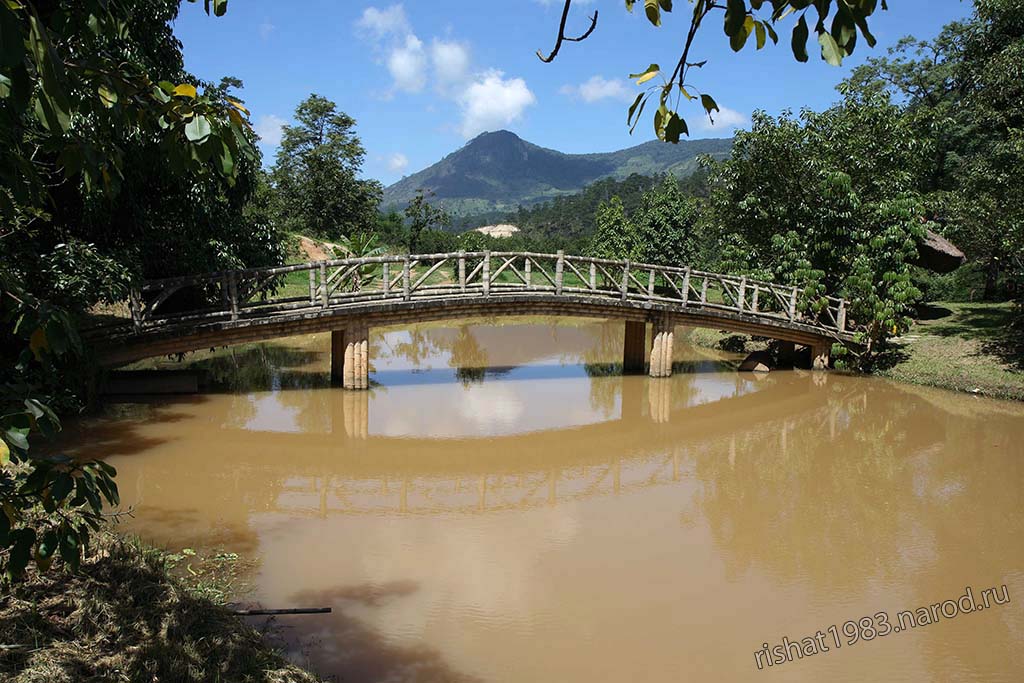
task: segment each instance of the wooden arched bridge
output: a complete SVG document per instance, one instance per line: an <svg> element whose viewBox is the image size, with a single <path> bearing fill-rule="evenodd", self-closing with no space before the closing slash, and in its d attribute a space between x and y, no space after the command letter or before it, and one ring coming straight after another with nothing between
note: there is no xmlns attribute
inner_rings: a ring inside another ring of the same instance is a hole
<svg viewBox="0 0 1024 683"><path fill-rule="evenodd" d="M417 255L394 255L321 261L280 267L228 271L145 282L131 293L131 322L95 328L88 335L104 365L117 365L149 357L315 332L332 331L332 375L348 389L368 388L368 330L373 326L480 316L565 315L625 320L624 372L642 372L647 365L652 378L672 375L673 328L678 324L716 328L772 338L811 348L815 367L827 367L833 342L853 343L844 300L825 296L811 302L801 288L694 269L570 255L488 251ZM646 323L654 324L648 360Z"/></svg>

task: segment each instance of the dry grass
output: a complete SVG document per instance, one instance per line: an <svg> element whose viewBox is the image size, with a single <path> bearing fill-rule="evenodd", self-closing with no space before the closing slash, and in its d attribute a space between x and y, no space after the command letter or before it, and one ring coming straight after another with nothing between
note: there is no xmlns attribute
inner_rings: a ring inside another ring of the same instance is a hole
<svg viewBox="0 0 1024 683"><path fill-rule="evenodd" d="M96 539L96 552L77 575L55 569L45 574L31 573L26 580L0 594L0 679L14 683L147 682L173 683L217 681L302 683L320 680L287 662L263 642L260 634L231 613L226 607L171 576L165 554L105 533Z"/></svg>

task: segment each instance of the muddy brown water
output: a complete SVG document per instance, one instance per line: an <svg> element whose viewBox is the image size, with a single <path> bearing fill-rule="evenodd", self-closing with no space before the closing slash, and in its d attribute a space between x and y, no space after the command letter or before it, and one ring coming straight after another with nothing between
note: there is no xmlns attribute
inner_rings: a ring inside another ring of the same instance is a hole
<svg viewBox="0 0 1024 683"><path fill-rule="evenodd" d="M330 606L333 614L278 618L291 657L336 681L1021 681L1024 674L1024 406L876 380L791 370L760 378L732 371L737 358L676 343L676 375L668 380L618 376L622 323L531 320L373 331L371 341L373 390L351 393L329 387L326 336L289 339L193 359L222 389L196 396L145 400L73 426L66 437L78 454L103 456L118 468L122 497L137 513L129 528L166 548L219 547L258 559L251 600L269 607ZM1009 600L951 616L941 603L1004 585ZM892 626L903 610L919 616L883 636L844 623L883 613ZM804 643L777 662L770 652L785 639Z"/></svg>

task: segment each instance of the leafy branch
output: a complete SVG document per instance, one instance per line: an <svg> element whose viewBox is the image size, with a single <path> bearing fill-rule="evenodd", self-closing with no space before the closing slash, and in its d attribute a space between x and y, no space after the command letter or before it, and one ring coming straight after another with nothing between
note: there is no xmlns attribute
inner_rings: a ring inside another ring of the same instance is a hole
<svg viewBox="0 0 1024 683"><path fill-rule="evenodd" d="M680 100L697 101L711 121L720 108L712 96L699 90L688 81L691 70L703 67L708 61L691 61L690 54L694 40L708 15L717 10L724 12L724 31L734 52L741 52L753 35L757 51L763 49L769 40L778 45L779 37L775 27L792 14L798 14L798 19L792 33L791 48L797 62L807 62L809 58L807 45L810 35L807 11L813 7L817 16L814 27L823 60L836 67L855 50L859 33L872 48L876 42L869 29L868 20L879 6L884 10L888 9L886 0L723 0L691 0L693 11L680 57L668 77L638 94L628 110L627 123L632 133L650 97L659 90L658 107L653 119L655 134L663 141L677 143L682 135L689 135L689 127L679 112ZM581 42L596 29L596 11L587 33L575 38L566 37L564 31L572 0L565 0L555 49L545 58L539 51L538 56L545 62L552 62L564 41ZM652 26L661 27L663 13L673 12L673 0L643 0L645 14ZM641 86L662 74L660 66L653 62L644 71L629 75ZM631 12L639 0L625 0L626 9Z"/></svg>

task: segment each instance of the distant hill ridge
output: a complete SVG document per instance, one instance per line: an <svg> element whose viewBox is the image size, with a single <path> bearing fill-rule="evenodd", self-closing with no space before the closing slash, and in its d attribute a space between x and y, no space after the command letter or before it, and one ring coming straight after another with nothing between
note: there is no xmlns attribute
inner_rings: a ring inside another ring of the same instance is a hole
<svg viewBox="0 0 1024 683"><path fill-rule="evenodd" d="M698 169L697 157L706 154L716 158L728 157L732 139L704 139L683 141L676 145L652 141L615 152L583 154L567 154L535 145L508 131L482 133L438 162L385 188L382 205L384 209L404 207L415 195L419 187L434 191L438 203L458 217L493 211L513 210L520 205L529 205L559 196L577 193L596 180L607 178L623 179L633 174L651 175L670 173L682 178Z"/></svg>

